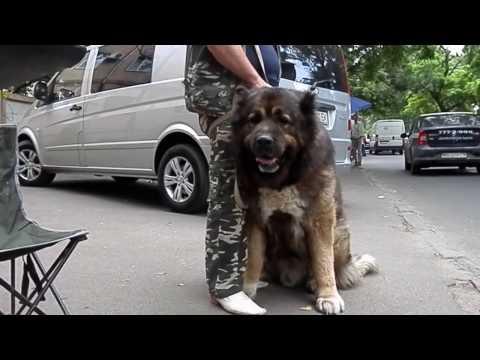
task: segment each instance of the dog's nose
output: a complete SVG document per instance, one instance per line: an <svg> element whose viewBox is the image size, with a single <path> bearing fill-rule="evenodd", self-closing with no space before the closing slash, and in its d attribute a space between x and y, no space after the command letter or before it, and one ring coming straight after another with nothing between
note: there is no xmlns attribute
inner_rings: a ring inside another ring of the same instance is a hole
<svg viewBox="0 0 480 360"><path fill-rule="evenodd" d="M262 135L256 138L256 146L260 149L267 149L272 147L274 141L272 137L267 135Z"/></svg>

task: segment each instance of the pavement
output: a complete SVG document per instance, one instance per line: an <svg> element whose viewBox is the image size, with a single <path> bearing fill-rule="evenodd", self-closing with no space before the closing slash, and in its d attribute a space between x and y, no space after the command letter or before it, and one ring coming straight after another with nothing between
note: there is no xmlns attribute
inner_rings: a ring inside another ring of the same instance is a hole
<svg viewBox="0 0 480 360"><path fill-rule="evenodd" d="M402 156L369 156L365 159L363 168L338 167L343 187L346 211L352 234L352 249L355 254L368 253L376 257L380 266L380 273L366 277L361 285L353 289L341 292L346 304L346 314L383 314L480 314L480 308L480 244L478 240L475 208L480 198L480 177L472 171L462 174L455 170L428 171L420 176L413 176L403 170ZM223 315L223 311L209 302L204 277L204 236L205 214L189 215L173 213L159 203L155 183L140 180L137 184L122 186L107 178L60 174L51 186L44 188L22 188L26 210L30 218L47 227L60 229L83 228L90 230L90 239L80 244L55 283L73 314L140 314L157 315L190 314ZM311 307L313 300L312 296L300 290L285 289L272 285L258 292L257 302L268 309L268 314L318 315ZM47 264L61 249L56 246L41 252L41 257ZM49 313L59 313L49 296L42 307ZM7 309L9 298L0 289L0 308ZM8 263L0 263L0 275L7 275Z"/></svg>

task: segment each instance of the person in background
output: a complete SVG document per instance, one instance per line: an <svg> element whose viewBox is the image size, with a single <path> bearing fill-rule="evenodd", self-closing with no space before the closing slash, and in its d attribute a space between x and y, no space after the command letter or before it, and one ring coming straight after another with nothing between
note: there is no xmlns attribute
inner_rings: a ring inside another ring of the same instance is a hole
<svg viewBox="0 0 480 360"><path fill-rule="evenodd" d="M352 142L351 148L352 154L351 152L351 157L354 161L354 166L362 166L362 146L364 139L365 135L365 131L362 119L357 115L359 114L354 114L353 118L354 122L351 132L351 144Z"/></svg>

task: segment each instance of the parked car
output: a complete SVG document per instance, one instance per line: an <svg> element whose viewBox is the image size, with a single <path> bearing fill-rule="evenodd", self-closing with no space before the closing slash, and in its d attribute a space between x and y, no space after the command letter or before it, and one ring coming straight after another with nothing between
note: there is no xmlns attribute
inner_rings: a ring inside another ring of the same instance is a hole
<svg viewBox="0 0 480 360"><path fill-rule="evenodd" d="M450 113L438 113L421 115L418 119L414 120L409 132L401 136L406 139L404 155L405 163L405 170L409 171L413 174L419 173L422 168L441 166L452 166L464 169L467 167L476 167L480 174L480 116L470 113L460 112Z"/></svg>
<svg viewBox="0 0 480 360"><path fill-rule="evenodd" d="M370 153L377 154L384 151L391 151L393 155L397 152L401 155L403 151L403 140L400 135L405 132L405 125L403 120L397 119L393 119L391 120L380 120L376 122L373 126L374 137L373 142L370 147Z"/></svg>
<svg viewBox="0 0 480 360"><path fill-rule="evenodd" d="M132 183L140 178L157 180L161 199L173 210L181 212L196 212L205 208L208 191L208 167L210 148L209 139L200 129L197 115L188 112L185 105L183 80L185 68L186 45L89 45L87 55L75 66L54 75L48 83L38 83L33 91L37 100L19 124L19 163L18 174L21 185L32 186L48 185L60 171L110 176L120 183ZM327 128L334 142L337 163L348 162L347 148L349 144L347 120L350 116L350 98L343 54L338 46L317 46L283 45L281 53L283 75L279 86L301 90L314 89L317 95L316 103L319 121Z"/></svg>

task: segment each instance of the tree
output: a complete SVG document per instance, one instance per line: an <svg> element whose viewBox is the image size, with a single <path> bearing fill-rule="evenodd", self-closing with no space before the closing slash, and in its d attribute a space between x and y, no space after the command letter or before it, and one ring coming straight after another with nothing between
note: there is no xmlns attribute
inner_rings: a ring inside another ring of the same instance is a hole
<svg viewBox="0 0 480 360"><path fill-rule="evenodd" d="M457 55L453 54L445 47L441 45L423 45L387 46L353 45L343 47L349 64L349 77L353 95L366 99L373 103L373 108L365 112L364 116L371 122L380 118L402 118L408 120L422 113L445 111L472 111L475 104L480 103L480 46L466 46L463 54Z"/></svg>

